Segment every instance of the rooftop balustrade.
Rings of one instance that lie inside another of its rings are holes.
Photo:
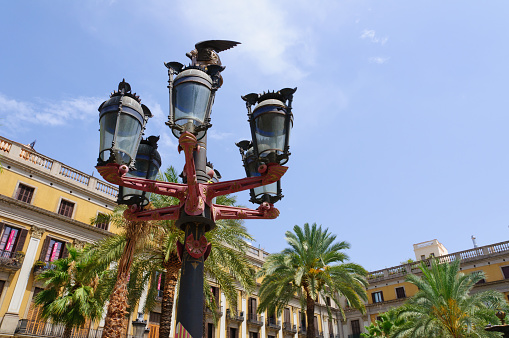
[[[509,253],[509,241],[502,242],[493,244],[471,249],[436,257],[439,263],[448,263],[459,260],[466,262],[503,253]],[[430,267],[430,259],[423,260],[397,266],[374,271],[368,273],[368,281],[371,283],[378,282],[382,280],[404,276],[409,273],[418,271],[419,267],[423,262]]]
[[[7,139],[0,136],[0,154],[5,162],[14,161],[25,165],[52,176],[74,186],[87,190],[90,192],[100,195],[109,200],[115,200],[118,193],[118,188],[106,182],[101,181],[91,175],[79,171],[48,157],[38,153],[30,147]]]

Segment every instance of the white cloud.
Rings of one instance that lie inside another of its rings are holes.
[[[386,44],[388,40],[388,37],[386,37],[380,38],[376,36],[376,34],[375,30],[372,30],[364,29],[360,37],[362,39],[367,39],[374,43],[379,43],[382,45]]]
[[[190,35],[203,40],[220,37],[235,40],[243,44],[234,52],[239,57],[237,61],[250,65],[252,70],[264,74],[277,75],[281,77],[294,80],[303,78],[307,73],[306,66],[314,62],[314,48],[311,37],[312,33],[308,30],[307,26],[295,19],[284,5],[268,0],[259,0],[254,3],[245,1],[229,0],[222,1],[220,6],[211,5],[209,1],[203,0],[196,0],[191,7],[188,1],[171,2],[158,0],[151,0],[138,9],[167,26],[172,27],[174,23],[169,22],[167,13],[179,13],[172,19],[185,22]],[[227,66],[231,67],[231,60]]]
[[[28,123],[47,126],[61,126],[77,120],[82,121],[97,118],[97,109],[102,101],[101,99],[93,97],[83,97],[58,101],[50,101],[39,99],[29,102],[19,101],[15,99],[9,98],[0,93],[0,114],[3,118],[2,123],[5,128],[12,130],[16,128],[21,128]]]
[[[388,57],[373,57],[369,58],[369,60],[370,63],[382,64],[386,63],[390,58]]]

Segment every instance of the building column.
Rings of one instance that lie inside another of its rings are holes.
[[[220,325],[219,330],[220,328],[220,334],[219,338],[226,338],[226,306],[221,317],[220,321]],[[221,292],[220,306],[224,305],[225,307],[226,303],[226,299],[225,296],[223,292]]]
[[[324,338],[329,338],[328,321],[332,319],[329,316],[326,320],[325,317],[324,317],[322,321],[322,325]]]
[[[172,311],[170,334],[170,337],[174,337],[175,335],[175,329],[176,311],[176,293],[174,293],[174,297],[175,297],[173,302]],[[180,279],[178,279],[177,282],[175,289],[175,290],[179,290],[179,287]]]
[[[3,333],[13,334],[18,325],[19,317],[19,312],[23,298],[30,276],[35,259],[38,247],[42,236],[45,230],[44,229],[33,226],[31,230],[31,235],[22,266],[20,270],[11,300],[7,311],[3,318],[0,328],[0,332]]]
[[[263,324],[261,328],[261,334],[260,338],[266,338],[265,327],[266,326],[264,320],[264,318],[263,313],[260,317]]]
[[[242,331],[241,335],[238,336],[241,337],[250,338],[248,337],[247,326],[247,302],[245,297],[241,296],[241,308],[244,315],[244,320],[241,325],[241,329]],[[245,294],[244,292],[241,294]]]
[[[296,337],[294,338],[298,338],[298,332],[300,324],[300,322],[299,322],[297,317],[297,313],[298,309],[297,311],[294,307],[293,310],[293,324],[296,325],[297,331],[294,336]]]
[[[279,321],[281,325],[281,327],[278,333],[278,337],[280,338],[284,338],[283,331],[283,321],[282,314],[279,318]]]

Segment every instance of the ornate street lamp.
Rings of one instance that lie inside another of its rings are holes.
[[[154,180],[161,166],[161,158],[159,153],[157,150],[157,142],[160,138],[155,136],[149,136],[146,140],[142,140],[139,145],[135,163],[134,170],[130,171],[126,174],[127,177],[140,178]],[[145,206],[149,203],[150,193],[140,190],[120,186],[117,203],[119,204]]]
[[[132,323],[134,330],[134,335],[133,333],[134,338],[143,338],[145,331],[147,322],[143,320],[142,316],[139,314],[138,318],[134,321],[132,321]]]
[[[185,67],[177,62],[164,63],[168,69],[170,105],[168,125],[179,140],[179,151],[184,151],[185,163],[183,174],[184,183],[154,181],[154,177],[161,163],[160,158],[155,149],[155,137],[142,141],[134,164],[133,158],[139,143],[147,118],[151,116],[147,108],[139,104],[139,98],[130,93],[130,86],[122,81],[118,91],[110,99],[101,105],[101,142],[100,159],[97,170],[106,181],[122,186],[119,196],[121,203],[137,205],[124,211],[125,218],[131,221],[172,220],[185,232],[185,243],[177,242],[177,251],[182,263],[176,321],[178,334],[189,334],[196,338],[202,336],[203,310],[203,285],[204,263],[210,253],[211,245],[204,234],[215,227],[215,221],[223,219],[275,219],[280,213],[272,204],[282,197],[279,181],[288,168],[281,165],[289,161],[289,134],[293,121],[291,103],[295,89],[286,88],[277,92],[245,95],[253,139],[243,145],[247,178],[220,182],[221,175],[207,161],[207,131],[210,126],[210,117],[215,93],[222,83],[221,73],[224,69],[217,53],[236,46],[238,42],[222,40],[211,40],[197,43],[194,50],[186,55],[192,59],[192,65]],[[216,197],[251,189],[254,202],[262,204],[256,209],[221,205],[215,204]],[[179,200],[180,204],[145,211],[142,206],[148,202],[148,192],[171,196]],[[253,105],[257,106],[251,111]]]
[[[152,115],[150,111],[145,105],[141,104],[139,97],[131,93],[131,86],[124,80],[119,83],[118,90],[111,94],[109,100],[103,102],[99,107],[100,139],[100,147],[99,152],[98,165],[102,165],[109,163],[125,164],[132,168],[134,164],[134,159],[147,121]]]

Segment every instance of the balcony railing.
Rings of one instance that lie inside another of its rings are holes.
[[[299,329],[298,334],[301,335],[306,335],[307,333],[307,328],[303,326],[300,326]]]
[[[274,318],[269,317],[266,321],[266,326],[273,329],[280,330],[281,328],[281,322],[277,320]]]
[[[262,317],[255,314],[251,313],[247,315],[247,323],[258,326],[263,326],[263,322],[261,318]]]
[[[464,261],[468,261],[480,258],[484,256],[496,254],[505,252],[509,252],[509,241],[507,241],[489,245],[440,256],[436,258],[440,263],[448,263],[459,260]],[[411,272],[418,269],[423,262],[430,267],[430,259],[419,261],[397,266],[374,271],[368,273],[368,280],[370,283],[388,278],[399,277],[403,276]]]
[[[21,268],[24,258],[25,254],[22,252],[9,252],[11,251],[0,250],[0,268],[2,268],[6,270],[15,271],[19,270]]]
[[[223,308],[222,306],[218,306],[216,310],[216,314],[219,318],[220,317],[223,315]],[[206,308],[206,313],[211,314],[212,314],[212,310],[207,307]]]
[[[348,335],[348,338],[361,338],[361,334],[360,333],[358,334],[352,334]]]
[[[47,270],[52,269],[56,266],[50,262],[46,262],[40,263],[40,261],[39,261],[35,263],[33,269],[34,274],[37,275]]]
[[[240,314],[235,310],[227,309],[226,311],[227,319],[231,320],[229,321],[243,322],[244,320],[244,312],[241,311]]]
[[[289,333],[297,333],[297,328],[295,324],[293,325],[289,322],[283,322],[283,330]]]
[[[20,319],[14,334],[35,336],[42,337],[62,337],[65,329],[65,326],[61,324],[56,324],[47,322],[24,319]],[[103,329],[73,328],[71,334],[71,338],[101,338]],[[125,334],[121,338],[133,338],[133,336]]]

